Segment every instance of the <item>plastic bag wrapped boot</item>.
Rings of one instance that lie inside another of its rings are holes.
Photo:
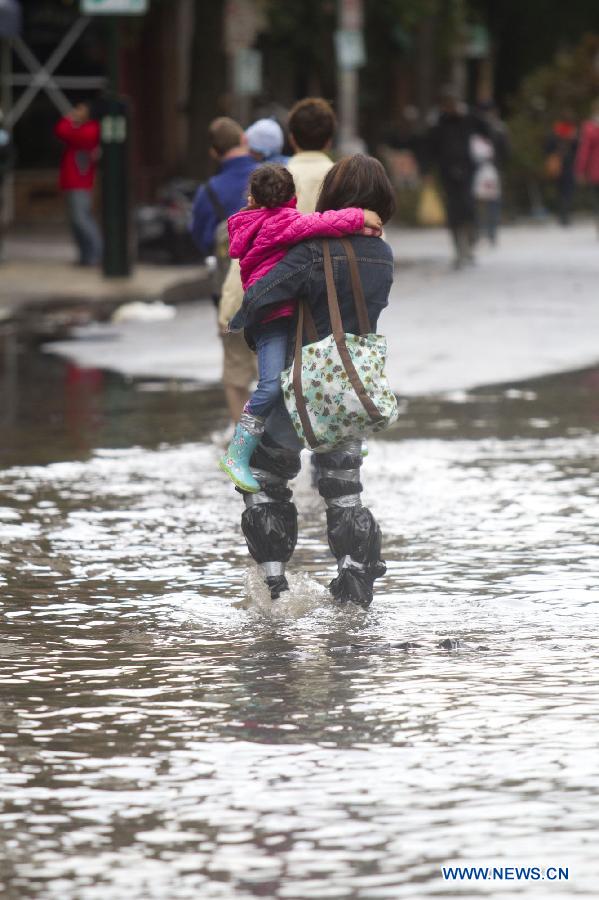
[[[339,573],[330,583],[329,588],[333,597],[342,604],[352,602],[365,608],[371,604],[373,597],[373,585],[375,580],[385,574],[386,566],[381,557],[381,534],[380,529],[369,509],[360,506],[347,508],[328,508],[327,513],[328,536],[330,548],[337,558]]]
[[[363,489],[360,479],[360,469],[363,461],[361,442],[351,442],[335,451],[319,457],[318,464],[319,473],[318,488],[327,505],[327,527],[329,546],[338,563],[338,574],[329,585],[332,596],[341,604],[351,602],[366,608],[372,601],[374,580],[385,573],[386,567],[381,558],[381,534],[380,529],[370,510],[362,506],[360,496]]]
[[[259,493],[244,495],[245,509],[242,516],[241,525],[250,554],[257,564],[273,600],[277,600],[281,593],[289,589],[285,573],[285,565],[292,556],[297,540],[297,511],[292,501],[292,492],[286,483],[298,473],[300,464],[299,454],[282,448],[266,438],[258,446],[252,460],[252,469],[260,478],[261,489]]]

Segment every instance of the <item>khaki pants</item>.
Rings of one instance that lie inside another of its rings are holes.
[[[249,391],[249,387],[257,378],[257,372],[256,355],[251,351],[246,342],[243,333],[222,334],[223,352],[223,364],[222,383],[226,387],[244,388]]]
[[[257,378],[257,369],[256,356],[248,347],[242,333],[223,334],[223,371],[222,380],[225,387],[243,388],[249,391],[249,387]],[[238,260],[232,260],[229,271],[224,282],[219,307],[219,324],[225,329],[240,307],[243,299],[243,291]]]

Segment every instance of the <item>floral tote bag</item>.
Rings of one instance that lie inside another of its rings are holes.
[[[391,425],[398,417],[397,402],[385,375],[387,348],[386,337],[371,333],[367,309],[354,250],[349,241],[341,240],[349,265],[354,300],[360,331],[358,335],[344,333],[334,278],[329,242],[323,241],[325,278],[332,334],[319,341],[308,305],[302,301],[299,306],[294,361],[281,375],[284,401],[297,434],[306,447],[318,452],[327,452],[350,440],[362,439]],[[302,348],[304,325],[311,342]]]

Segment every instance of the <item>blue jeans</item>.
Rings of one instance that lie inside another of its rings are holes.
[[[483,233],[493,245],[497,239],[497,234],[501,219],[501,199],[492,199],[490,200],[479,200],[477,206],[477,223],[479,235]]]
[[[88,190],[70,190],[65,192],[68,211],[71,226],[79,252],[79,262],[83,265],[95,265],[100,263],[102,251],[102,243],[99,229],[92,212],[92,193]]]
[[[291,319],[285,317],[260,326],[255,329],[255,339],[257,355],[259,379],[256,390],[246,405],[246,411],[256,416],[266,418],[273,409],[281,395],[280,376],[285,367],[290,323]]]

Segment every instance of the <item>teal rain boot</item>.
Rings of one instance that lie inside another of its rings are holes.
[[[238,488],[245,492],[256,493],[261,490],[261,485],[252,475],[249,465],[252,454],[260,440],[264,425],[263,420],[248,413],[243,413],[239,422],[236,427],[232,440],[224,455],[219,462],[220,469],[225,472]]]

